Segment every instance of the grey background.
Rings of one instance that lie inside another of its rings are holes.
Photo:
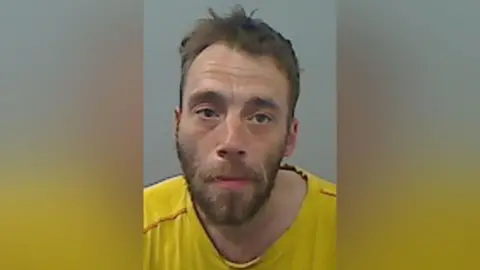
[[[301,94],[297,109],[297,116],[300,120],[300,136],[296,153],[287,162],[298,165],[332,182],[336,182],[336,31],[335,0],[315,1],[299,1],[294,3],[288,0],[266,1],[226,1],[216,0],[202,1],[183,0],[171,1],[145,0],[144,5],[144,175],[144,184],[152,183],[180,172],[179,165],[174,151],[173,128],[173,111],[178,101],[178,84],[180,76],[179,61],[177,47],[181,39],[192,26],[196,19],[206,16],[208,7],[212,7],[218,12],[225,13],[236,3],[240,3],[249,11],[257,9],[256,16],[266,21],[292,41],[303,69]]]

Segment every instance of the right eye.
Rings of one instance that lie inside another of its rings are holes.
[[[218,117],[218,113],[216,113],[213,109],[207,108],[204,108],[197,110],[195,113],[200,116],[207,119],[211,118]]]

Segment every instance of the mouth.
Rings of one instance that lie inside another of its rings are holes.
[[[252,182],[248,179],[243,177],[237,177],[219,176],[221,177],[216,177],[216,179],[215,184],[220,187],[225,188],[237,190],[245,187]]]

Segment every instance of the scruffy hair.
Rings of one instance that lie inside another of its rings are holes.
[[[300,91],[300,70],[297,58],[290,41],[284,37],[261,19],[253,19],[252,17],[256,10],[247,15],[243,7],[236,5],[227,16],[222,17],[209,8],[209,17],[198,20],[195,26],[182,40],[179,48],[179,52],[181,56],[181,71],[179,107],[182,108],[183,96],[183,91],[186,76],[191,65],[195,58],[205,49],[211,45],[219,42],[223,42],[233,48],[238,49],[253,56],[264,56],[271,57],[276,63],[278,68],[285,73],[290,84],[290,117],[293,118]]]

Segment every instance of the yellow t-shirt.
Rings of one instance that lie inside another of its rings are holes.
[[[263,256],[249,263],[240,265],[229,262],[220,256],[207,235],[198,219],[188,192],[185,180],[182,176],[173,177],[144,189],[144,199],[143,270],[218,270],[224,269],[277,270],[331,270],[336,268],[336,186],[330,183],[296,167],[290,167],[306,178],[308,185],[307,194],[296,220],[288,230],[267,250]]]

